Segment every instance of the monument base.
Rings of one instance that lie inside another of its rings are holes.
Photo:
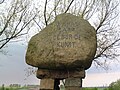
[[[85,71],[83,70],[73,70],[75,71],[69,70],[67,71],[63,70],[65,71],[61,70],[57,71],[58,70],[50,70],[38,69],[37,72],[37,76],[40,80],[41,78],[40,89],[41,90],[60,90],[59,86],[60,82],[60,80],[66,79],[65,80],[65,90],[80,90],[82,87],[82,80],[85,76]]]
[[[45,79],[49,78],[54,79],[60,79],[60,80],[68,78],[81,78],[79,77],[84,78],[85,76],[85,70],[81,69],[82,70],[78,69],[80,70],[50,70],[42,69],[38,69],[37,72],[37,76],[36,74],[37,78],[41,79],[45,78],[43,79],[47,78]]]
[[[82,86],[82,78],[69,78],[65,79],[65,90],[81,90]]]
[[[40,84],[40,90],[54,90],[54,79],[41,79]]]
[[[41,79],[40,86],[40,90],[60,90],[59,86],[60,82],[60,80],[58,79]]]

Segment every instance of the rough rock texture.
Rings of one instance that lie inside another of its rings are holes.
[[[84,69],[88,69],[91,65],[93,59],[96,52],[97,44],[96,36],[96,32],[94,28],[85,20],[79,17],[69,14],[62,14],[57,16],[54,22],[49,25],[45,28],[39,33],[32,37],[29,43],[26,55],[26,62],[30,65],[37,67],[38,67],[41,69],[63,69]]]
[[[38,69],[36,74],[37,78],[41,79],[45,78],[44,79],[46,78],[47,80],[47,78],[58,79],[62,80],[68,78],[85,78],[85,70],[80,70],[82,69],[78,70],[50,70],[42,69]]]
[[[54,79],[41,79],[40,84],[40,89],[38,90],[54,90]]]

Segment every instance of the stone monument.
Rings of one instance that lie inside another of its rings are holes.
[[[97,47],[97,43],[96,32],[94,28],[89,24],[89,22],[80,17],[70,14],[64,13],[66,14],[61,14],[56,17],[54,21],[37,34],[36,35],[32,37],[29,43],[26,55],[26,63],[32,66],[37,67],[38,67],[37,73],[37,77],[42,80],[41,81],[40,90],[59,90],[58,84],[59,86],[59,80],[66,79],[65,85],[66,89],[67,90],[79,90],[82,85],[82,78],[86,77],[85,76],[85,70],[89,68],[90,67],[95,55]],[[50,85],[50,86],[48,85],[49,83]]]

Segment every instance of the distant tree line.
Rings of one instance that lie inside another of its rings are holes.
[[[120,90],[120,79],[115,82],[112,82],[109,87],[109,90]]]

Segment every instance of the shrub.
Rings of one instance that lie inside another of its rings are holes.
[[[82,88],[82,90],[98,90],[96,87],[94,88]]]
[[[112,82],[109,86],[109,90],[120,90],[120,79],[115,82]]]
[[[9,90],[9,88],[4,89],[7,90]]]

